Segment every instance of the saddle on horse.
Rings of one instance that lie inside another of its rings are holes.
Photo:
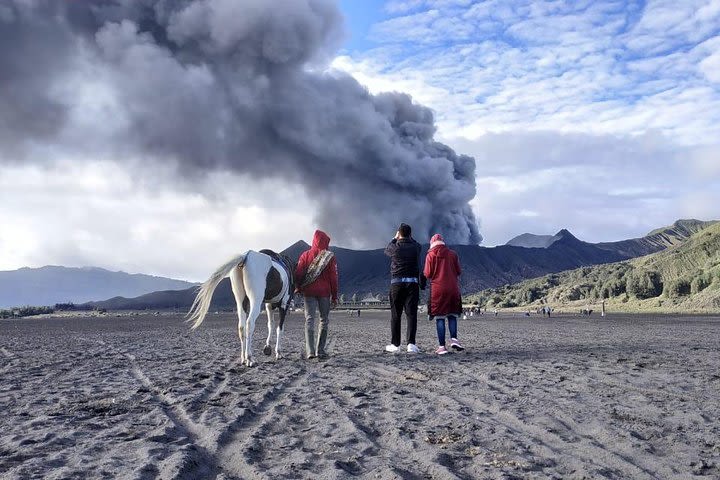
[[[269,256],[273,261],[282,266],[285,271],[289,283],[288,287],[290,296],[294,293],[294,266],[290,258],[285,255],[281,255],[269,249],[264,249],[259,252]],[[271,268],[266,279],[266,288],[264,298],[265,302],[276,298],[282,292],[283,282],[279,272],[275,268]],[[273,305],[275,308],[277,305]]]

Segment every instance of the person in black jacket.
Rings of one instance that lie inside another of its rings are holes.
[[[401,340],[401,317],[404,309],[407,320],[407,330],[406,335],[407,351],[412,353],[420,352],[416,345],[417,315],[421,274],[420,265],[421,245],[411,237],[411,227],[403,223],[399,228],[394,238],[385,249],[385,254],[391,258],[390,270],[391,276],[390,294],[391,314],[391,343],[384,348],[388,352],[395,353],[399,351]]]

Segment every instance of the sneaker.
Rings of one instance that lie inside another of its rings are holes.
[[[407,347],[407,352],[410,353],[419,353],[420,351],[416,345],[414,344],[408,344]]]
[[[385,346],[385,351],[391,353],[396,353],[400,350],[398,346],[391,344]]]
[[[451,341],[451,348],[457,351],[462,351],[466,349],[459,343],[459,342],[456,338],[452,338]]]
[[[308,354],[306,357],[308,360],[316,358],[316,355],[314,354]]]
[[[435,354],[440,355],[444,355],[448,353],[448,351],[445,346],[440,346],[436,349]]]

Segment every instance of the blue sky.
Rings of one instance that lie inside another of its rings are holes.
[[[372,26],[384,20],[387,16],[383,8],[386,2],[383,0],[340,0],[339,4],[342,12],[345,17],[348,35],[343,45],[343,49],[350,53],[358,51],[364,51],[373,47],[375,43],[369,39],[369,34]]]

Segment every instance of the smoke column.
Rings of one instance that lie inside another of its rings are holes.
[[[342,38],[342,17],[334,2],[327,0],[11,0],[0,5],[0,162],[37,162],[59,152],[79,158],[107,155],[175,165],[180,175],[191,180],[212,171],[229,171],[301,184],[316,207],[316,221],[338,241],[372,246],[392,235],[400,220],[412,224],[417,239],[426,242],[432,232],[442,232],[449,243],[476,244],[482,240],[469,202],[475,195],[475,160],[433,140],[436,129],[432,112],[401,93],[371,94],[350,75],[326,69]]]

